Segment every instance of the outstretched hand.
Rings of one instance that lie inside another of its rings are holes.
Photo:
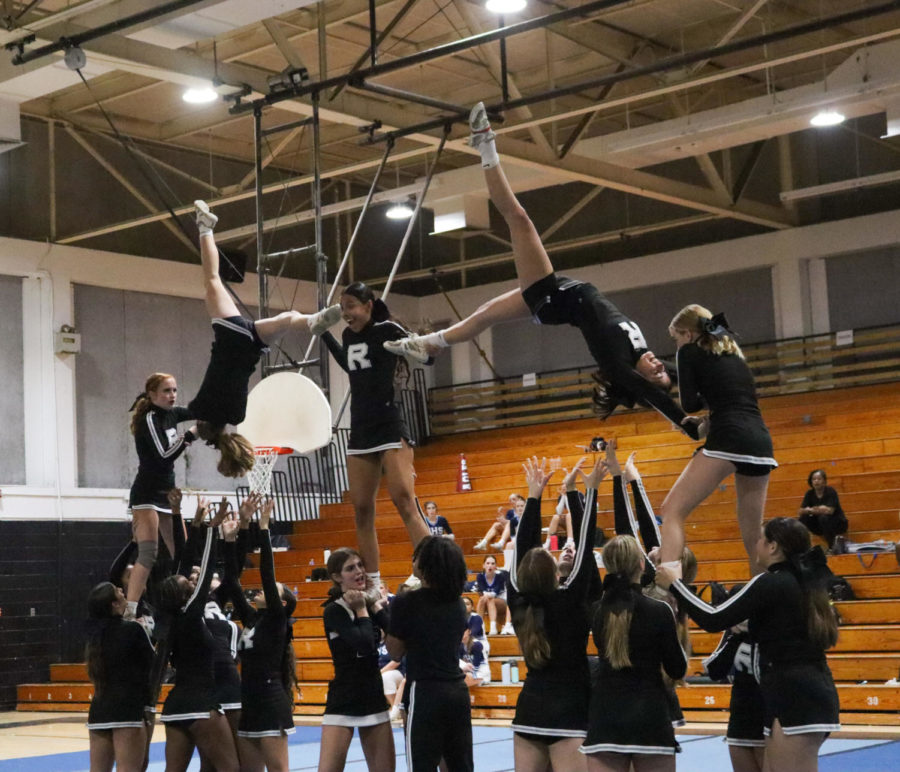
[[[523,465],[528,491],[529,498],[541,499],[545,487],[554,472],[549,470],[547,458],[542,458],[539,462],[537,457],[527,458]]]
[[[192,523],[192,527],[200,527],[208,514],[209,508],[209,501],[204,497],[199,497],[198,499],[197,508]]]
[[[691,425],[696,428],[698,439],[702,440],[706,438],[709,430],[710,423],[708,414],[701,417],[697,416],[686,416],[681,422],[681,426],[683,427]]]
[[[183,496],[181,489],[177,487],[174,487],[167,492],[167,500],[174,514],[181,514],[181,504]]]
[[[241,528],[248,528],[253,515],[259,508],[263,499],[263,492],[255,491],[249,494],[241,503],[238,510]]]
[[[260,511],[259,522],[259,526],[261,530],[268,530],[271,517],[273,513],[275,502],[274,498],[268,497],[263,504]]]
[[[610,438],[607,442],[605,451],[606,455],[607,468],[612,476],[621,476],[621,467],[617,457],[617,442],[616,438]]]
[[[570,471],[563,469],[566,473],[563,482],[566,491],[572,491],[576,490],[576,483],[578,475],[583,473],[581,468],[587,460],[587,456],[582,456],[575,464]]]
[[[231,510],[231,506],[227,498],[228,497],[223,497],[217,507],[214,515],[210,523],[210,527],[217,527],[223,523]]]
[[[233,512],[229,512],[226,518],[222,524],[222,529],[223,537],[226,542],[232,542],[236,541],[237,533],[239,529],[239,522],[235,517]]]
[[[590,473],[584,476],[585,485],[587,489],[598,489],[600,483],[609,473],[609,469],[606,460],[602,458],[598,458],[593,468]]]

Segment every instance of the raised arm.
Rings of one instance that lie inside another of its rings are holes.
[[[260,510],[259,524],[260,528],[260,574],[267,607],[267,611],[271,612],[280,609],[283,615],[284,608],[278,590],[275,575],[274,560],[269,529],[269,524],[275,503],[274,498],[268,498]]]
[[[245,625],[250,623],[255,611],[244,595],[240,582],[239,555],[237,541],[237,531],[235,527],[240,525],[232,520],[223,524],[225,544],[224,548],[225,566],[223,584],[227,596],[231,599],[236,615]]]
[[[593,548],[596,529],[597,507],[597,491],[600,483],[607,474],[608,469],[605,460],[598,459],[590,473],[584,476],[584,480],[586,492],[583,518],[578,527],[576,542],[577,544],[575,558],[571,573],[560,586],[564,589],[572,589],[587,595],[598,574],[596,562],[593,558]]]
[[[528,491],[528,496],[523,514],[516,532],[512,566],[510,570],[510,579],[513,585],[517,589],[516,577],[517,563],[519,556],[523,556],[530,548],[541,546],[541,529],[540,504],[543,491],[553,472],[549,470],[546,457],[538,461],[537,457],[527,458],[523,465]]]
[[[327,347],[337,363],[345,372],[349,372],[346,354],[342,346],[334,337],[330,332],[326,332],[321,335],[321,340],[324,341]]]

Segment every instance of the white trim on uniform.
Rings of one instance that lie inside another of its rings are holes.
[[[732,738],[725,736],[727,737],[723,738],[725,743],[730,746],[743,747],[765,747],[765,740],[755,740],[739,738]]]
[[[406,763],[409,770],[415,769],[412,754],[412,746],[411,739],[415,709],[415,696],[417,683],[413,680],[409,695],[409,703],[407,709],[407,716],[405,737],[406,751]]]
[[[160,716],[160,721],[163,723],[188,720],[196,720],[209,719],[211,711],[204,712],[199,712],[164,715]]]
[[[579,749],[580,753],[589,754],[605,752],[652,755],[674,755],[676,752],[674,747],[660,746],[622,745],[609,743],[611,744],[597,744],[589,746],[581,746]]]
[[[725,451],[709,450],[703,447],[702,452],[705,456],[719,459],[729,461],[733,463],[740,463],[758,465],[767,465],[774,468],[779,466],[775,458],[767,457],[759,457],[748,455],[734,453],[730,453]]]
[[[809,733],[830,732],[841,731],[841,723],[835,724],[815,724],[786,727],[782,725],[782,731],[784,735],[789,736]],[[771,727],[764,727],[764,733],[767,738],[771,736]]]
[[[127,511],[128,514],[133,516],[134,510],[141,510],[145,509],[154,510],[159,513],[171,515],[173,510],[160,507],[150,504],[142,504],[140,505],[130,506]]]
[[[392,442],[369,448],[361,449],[347,449],[347,455],[362,455],[385,451],[391,449],[403,449],[403,444],[402,440],[398,442]]]
[[[686,719],[683,718],[679,719],[675,719],[671,721],[672,727],[675,728],[680,728],[686,726]]]
[[[227,711],[242,710],[242,702],[235,702],[233,703],[221,703],[220,707],[222,711]]]
[[[112,730],[122,728],[144,728],[148,725],[143,721],[139,721],[135,722],[119,722],[87,723],[86,726],[90,731]]]
[[[385,710],[377,713],[357,716],[342,714],[331,714],[327,713],[323,714],[321,723],[324,727],[328,725],[350,727],[367,727],[390,722],[389,712]]]
[[[167,458],[171,456],[181,448],[184,443],[184,439],[183,435],[178,437],[174,443],[167,448],[163,446],[161,439],[157,433],[153,418],[154,412],[151,410],[146,413],[146,420],[151,438],[161,458]]]
[[[717,606],[713,606],[708,604],[688,589],[679,578],[672,586],[677,586],[679,598],[689,604],[708,614],[716,615],[722,612],[748,592],[752,585],[762,577],[768,574],[762,573],[753,577],[737,592],[728,599]]]
[[[569,729],[562,729],[542,727],[536,727],[521,725],[513,723],[510,728],[515,732],[554,737],[572,737],[583,738],[587,736],[587,730]]]
[[[211,320],[212,325],[218,324],[228,329],[247,336],[252,340],[255,340],[251,330],[241,325],[231,322],[226,319],[217,317]]]
[[[206,574],[207,567],[210,557],[214,534],[212,529],[207,528],[206,536],[197,584],[192,594],[188,600],[181,608],[183,613],[196,599],[203,583],[203,578]]]
[[[267,730],[255,732],[237,730],[237,736],[251,739],[255,738],[270,737],[278,737],[284,735],[294,734],[297,728],[293,727],[274,730]]]

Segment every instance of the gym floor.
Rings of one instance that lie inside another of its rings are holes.
[[[84,715],[67,713],[60,714],[12,712],[0,714],[0,772],[89,772],[88,739]],[[831,738],[822,746],[819,772],[900,772],[900,733],[897,728],[866,728],[867,739]],[[718,772],[730,769],[727,749],[720,735],[688,733],[679,733],[683,751],[677,758],[677,768],[686,772]],[[504,772],[513,770],[512,734],[507,726],[473,726],[476,772]],[[291,771],[314,771],[318,764],[320,727],[300,725],[290,739]],[[151,747],[149,772],[164,772],[164,729],[157,725]],[[354,739],[348,758],[346,772],[365,772],[366,768],[359,742]],[[398,750],[396,772],[406,772],[402,729],[395,728],[395,743]],[[196,755],[189,769],[194,772],[200,768]]]

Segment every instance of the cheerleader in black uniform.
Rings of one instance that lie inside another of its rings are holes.
[[[212,232],[218,220],[204,201],[194,201],[206,293],[206,307],[211,318],[214,335],[209,364],[198,393],[187,407],[198,422],[198,435],[220,452],[219,472],[225,476],[236,477],[244,475],[254,464],[253,446],[242,435],[224,431],[227,424],[237,425],[245,419],[249,380],[263,352],[276,343],[290,330],[307,329],[316,336],[340,319],[340,310],[334,306],[312,315],[305,315],[293,310],[255,321],[242,316],[219,275],[219,252]]]
[[[765,715],[762,694],[755,673],[758,658],[757,647],[750,637],[747,622],[745,621],[725,631],[716,649],[703,663],[710,678],[719,681],[729,680],[731,684],[729,719],[725,740],[728,745],[733,772],[764,772],[765,744],[764,727]],[[735,585],[730,592],[730,596],[739,591],[743,585]]]
[[[552,475],[547,469],[546,460],[528,459],[525,466],[529,497],[516,536],[508,597],[514,627],[528,670],[517,704],[513,722],[515,767],[518,772],[544,772],[548,769],[564,772],[585,769],[585,760],[577,751],[586,733],[590,683],[586,647],[589,630],[588,601],[598,581],[597,567],[592,553],[595,533],[597,487],[605,474],[606,464],[600,459],[590,474],[585,477],[586,503],[582,511],[575,487],[575,477],[580,471],[580,462],[565,479],[578,547],[568,547],[561,552],[559,564],[541,545],[540,503],[544,488]]]
[[[717,607],[710,606],[689,591],[670,569],[661,565],[657,570],[657,584],[672,591],[692,619],[702,628],[711,632],[720,631],[747,620],[750,638],[758,645],[757,673],[763,697],[767,768],[774,772],[814,772],[818,767],[818,750],[828,733],[840,729],[838,697],[824,653],[837,642],[837,622],[826,592],[814,579],[814,575],[804,559],[810,548],[809,531],[795,519],[779,517],[767,522],[757,542],[757,560],[766,572],[754,576],[736,595]]]
[[[678,561],[684,546],[684,524],[689,514],[734,472],[738,522],[753,576],[762,569],[755,562],[755,547],[762,521],[770,471],[778,465],[773,456],[771,437],[759,411],[753,376],[722,314],[715,317],[706,309],[696,305],[690,305],[681,310],[671,322],[669,330],[678,347],[677,358],[680,400],[686,412],[696,412],[705,405],[709,411],[709,417],[698,422],[706,438],[705,444],[689,463],[663,502],[660,512],[663,519],[660,561]]]
[[[413,554],[414,575],[421,580],[421,588],[397,595],[391,607],[390,629],[385,641],[391,657],[397,662],[405,656],[408,670],[403,702],[407,713],[406,732],[406,761],[408,772],[435,772],[442,758],[447,772],[474,772],[473,759],[470,698],[457,657],[459,643],[467,626],[461,595],[468,576],[463,552],[455,542],[440,537],[428,536],[417,545]]]
[[[413,456],[409,431],[403,419],[394,389],[394,374],[399,359],[383,349],[383,342],[403,337],[408,332],[391,319],[386,305],[364,284],[356,282],[344,289],[339,303],[346,324],[340,344],[330,333],[324,332],[322,338],[337,362],[349,377],[351,398],[350,415],[351,427],[347,453],[347,469],[351,499],[355,511],[357,542],[375,598],[380,581],[378,541],[375,526],[376,495],[383,471],[389,494],[402,519],[414,546],[430,532],[415,500]]]
[[[603,548],[604,565],[607,571],[603,586],[603,597],[593,616],[592,629],[600,664],[598,676],[591,696],[588,733],[581,750],[587,755],[589,772],[627,772],[632,764],[635,772],[675,772],[676,743],[661,670],[673,679],[681,679],[686,671],[687,659],[679,642],[673,612],[666,603],[642,595],[639,582],[645,561],[635,537],[619,535],[613,538]]]
[[[122,590],[109,582],[104,582],[93,588],[88,598],[89,621],[87,646],[85,652],[88,674],[94,687],[88,719],[91,772],[112,772],[114,763],[118,772],[139,772],[146,766],[152,723],[147,717],[154,711],[150,690],[150,673],[154,656],[154,648],[144,628],[137,623],[122,619],[127,604]]]
[[[516,198],[501,168],[494,139],[483,104],[479,103],[470,113],[471,145],[479,149],[490,197],[509,227],[519,287],[489,301],[464,320],[446,330],[426,336],[408,338],[385,346],[390,350],[421,362],[435,349],[472,339],[494,324],[533,316],[538,323],[552,325],[570,325],[578,328],[599,368],[594,398],[595,410],[605,419],[620,403],[630,407],[637,403],[656,409],[678,427],[686,416],[666,393],[671,386],[671,378],[665,366],[649,349],[638,325],[626,316],[594,286],[588,283],[557,275],[532,222]],[[696,427],[690,424],[683,426],[685,432],[696,439]]]
[[[147,581],[158,555],[158,536],[162,535],[171,556],[175,553],[171,507],[168,500],[168,492],[175,487],[174,462],[195,438],[196,426],[192,426],[182,435],[177,434],[177,425],[192,418],[189,410],[176,406],[177,386],[175,378],[167,373],[154,373],[147,378],[144,392],[136,399],[132,408],[131,431],[134,436],[139,462],[138,471],[130,491],[129,507],[133,520],[133,539],[137,546],[137,557],[130,574],[128,585],[126,618],[135,618],[137,606],[146,588]]]
[[[345,768],[347,752],[356,727],[358,732],[369,772],[392,772],[395,767],[395,751],[387,701],[383,689],[383,681],[378,662],[378,651],[383,631],[388,629],[389,616],[385,600],[378,600],[369,611],[366,602],[366,572],[361,557],[354,549],[342,548],[332,552],[326,567],[333,583],[323,615],[324,627],[334,665],[334,677],[330,682],[323,721],[319,772],[339,772]]]
[[[166,726],[166,772],[184,772],[188,767],[194,748],[198,748],[218,772],[238,772],[237,752],[229,725],[216,698],[214,662],[215,642],[204,620],[204,613],[215,564],[215,545],[218,527],[225,519],[228,510],[221,506],[207,528],[202,524],[207,508],[200,506],[192,523],[179,572],[163,581],[159,593],[162,610],[172,615],[169,637],[172,663],[176,670],[175,683],[165,702],[161,720]],[[187,557],[193,553],[193,543],[199,538],[203,539],[202,556],[198,581],[194,585],[186,576],[190,567]]]
[[[229,550],[226,554],[226,579],[236,612],[244,626],[239,645],[241,661],[241,716],[237,734],[242,772],[289,772],[288,735],[295,733],[293,718],[293,691],[296,685],[295,665],[291,628],[296,599],[292,592],[276,581],[273,555],[269,530],[269,523],[274,506],[274,498],[263,503],[259,518],[260,548],[260,571],[263,589],[254,598],[252,607],[246,600],[237,581],[236,551]],[[238,523],[232,520],[226,522],[226,540],[236,539]]]

